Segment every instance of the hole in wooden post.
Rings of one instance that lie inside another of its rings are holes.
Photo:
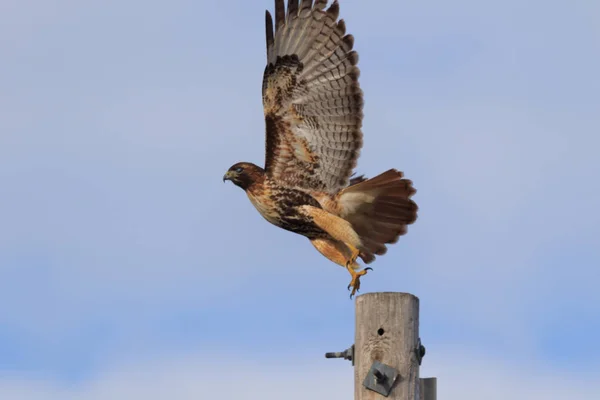
[[[385,332],[383,328],[379,328],[377,332],[379,336],[382,336]]]

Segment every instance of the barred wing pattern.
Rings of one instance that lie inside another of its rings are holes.
[[[262,92],[266,126],[266,173],[281,185],[308,191],[316,191],[334,194],[346,186],[358,159],[362,143],[363,96],[358,82],[359,70],[357,66],[358,54],[352,50],[354,40],[352,35],[345,35],[345,24],[343,20],[336,22],[339,14],[339,6],[336,0],[326,11],[327,0],[288,0],[287,14],[282,0],[275,0],[275,32],[270,12],[266,12],[267,65],[264,72]]]

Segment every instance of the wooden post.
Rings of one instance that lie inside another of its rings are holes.
[[[417,297],[408,293],[378,292],[361,295],[356,298],[356,324],[354,358],[355,370],[355,400],[420,400],[421,385],[419,377],[419,317],[419,301]],[[367,388],[363,384],[371,371],[370,378],[372,382],[390,382],[388,366],[397,371],[397,378],[391,377],[393,383],[387,397]],[[382,363],[374,365],[388,374],[382,374],[379,370],[373,378],[373,365],[375,361]]]

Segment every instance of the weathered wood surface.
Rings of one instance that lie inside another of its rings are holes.
[[[419,378],[419,364],[415,350],[418,346],[419,332],[419,301],[417,297],[407,293],[379,292],[365,294],[357,297],[356,304],[355,358],[355,400],[420,400],[421,384]],[[399,376],[387,398],[379,393],[370,390],[363,386],[363,382],[375,360],[394,368],[399,372]]]

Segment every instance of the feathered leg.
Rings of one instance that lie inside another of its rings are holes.
[[[360,266],[356,261],[358,254],[358,249],[351,250],[351,247],[337,240],[320,238],[318,239],[312,239],[311,242],[320,253],[331,261],[346,268],[351,275],[352,278],[347,290],[353,289],[350,295],[350,299],[359,291],[360,285],[360,277],[366,274],[368,270],[373,270],[369,267],[359,271]]]

